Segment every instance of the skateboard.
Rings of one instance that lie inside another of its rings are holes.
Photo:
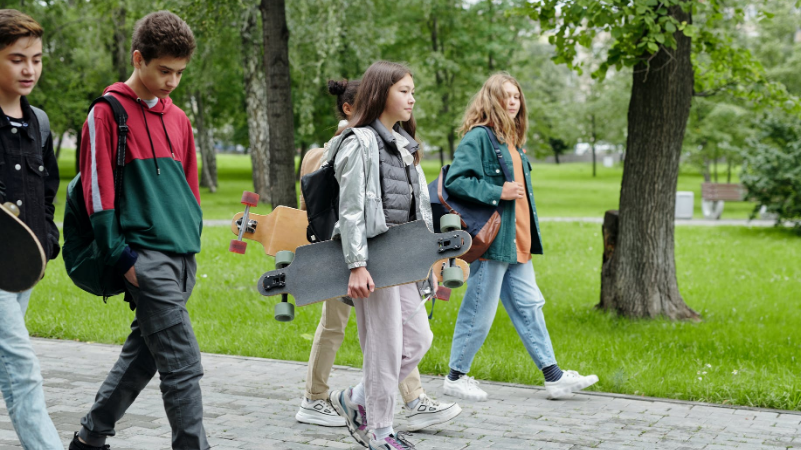
[[[232,219],[231,230],[238,238],[230,242],[229,251],[244,255],[247,245],[242,239],[252,240],[261,243],[267,255],[274,256],[281,251],[294,251],[300,246],[309,244],[306,234],[308,223],[307,215],[305,211],[278,205],[269,215],[262,215],[251,213],[250,208],[256,206],[259,198],[258,194],[245,191],[240,202],[245,205],[245,211],[236,214]],[[247,222],[247,227],[243,230],[242,223]]]
[[[0,290],[17,293],[25,291],[33,287],[43,276],[46,264],[45,254],[40,243],[28,226],[18,219],[19,209],[12,203],[6,203],[0,206],[0,256]]]
[[[442,233],[432,233],[423,221],[416,221],[392,227],[386,232],[368,240],[369,258],[367,265],[376,289],[385,288],[420,281],[427,279],[434,264],[445,259],[447,266],[441,272],[443,283],[448,288],[460,287],[465,281],[463,269],[455,260],[469,250],[472,240],[468,233],[460,230],[460,218],[454,215],[447,215],[442,218]],[[331,240],[298,247],[295,254],[291,252],[279,252],[276,256],[276,269],[260,276],[257,287],[260,293],[265,296],[282,295],[282,301],[275,306],[275,318],[279,321],[291,321],[294,317],[294,305],[288,302],[288,295],[294,297],[297,306],[303,306],[327,300],[346,296],[350,272],[344,259],[341,241]]]

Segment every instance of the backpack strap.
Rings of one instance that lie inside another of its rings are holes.
[[[112,94],[107,94],[94,100],[90,106],[89,110],[91,111],[97,103],[103,102],[108,104],[111,108],[118,127],[118,135],[116,165],[114,170],[115,192],[115,208],[119,215],[119,199],[122,188],[123,168],[125,164],[127,135],[129,130],[128,126],[126,125],[128,116],[126,111],[119,101]]]
[[[491,142],[497,157],[499,159],[500,165],[505,177],[508,182],[513,182],[514,178],[512,177],[508,171],[508,168],[502,155],[500,151],[500,144],[493,130],[486,126],[479,126],[476,128],[483,128],[487,134]]]
[[[45,111],[37,107],[31,106],[39,124],[39,128],[41,139],[41,146],[43,149],[51,132],[49,118]]]

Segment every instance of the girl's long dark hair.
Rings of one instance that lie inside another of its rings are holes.
[[[390,88],[407,75],[413,76],[410,69],[402,64],[386,61],[377,61],[371,65],[363,75],[356,97],[352,115],[347,127],[360,127],[372,124],[384,111]],[[416,124],[413,114],[408,121],[400,122],[400,126],[416,141]],[[415,165],[419,163],[421,156],[419,151],[414,154]],[[341,128],[337,134],[341,133]]]

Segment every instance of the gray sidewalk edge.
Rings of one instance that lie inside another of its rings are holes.
[[[689,406],[701,406],[734,410],[745,410],[749,411],[796,415],[801,416],[801,411],[795,410],[784,410],[778,409],[702,402],[666,398],[650,397],[625,394],[590,391],[582,391],[574,395],[581,395],[624,399],[636,401],[658,402]],[[201,353],[238,360],[253,361],[262,361],[289,364],[306,367],[306,362],[236,355],[203,352]],[[539,386],[493,381],[480,380],[481,384],[516,388],[530,390],[543,391],[545,387]],[[51,342],[56,341],[75,342],[88,345],[96,345],[110,347],[121,348],[121,345],[94,342],[90,343],[84,341],[31,337],[32,340],[46,341]],[[356,372],[361,372],[360,368],[350,366],[334,365],[334,369]],[[422,376],[440,380],[445,377],[427,374],[421,374]]]

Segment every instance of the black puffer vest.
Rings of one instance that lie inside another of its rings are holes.
[[[418,201],[420,192],[419,177],[416,169],[412,165],[406,166],[397,148],[394,135],[377,119],[369,126],[375,133],[377,138],[380,160],[379,169],[380,173],[382,202],[387,226],[403,224],[418,219]],[[413,155],[418,149],[419,145],[407,132],[400,127],[396,127],[396,131],[409,141],[407,149]]]

